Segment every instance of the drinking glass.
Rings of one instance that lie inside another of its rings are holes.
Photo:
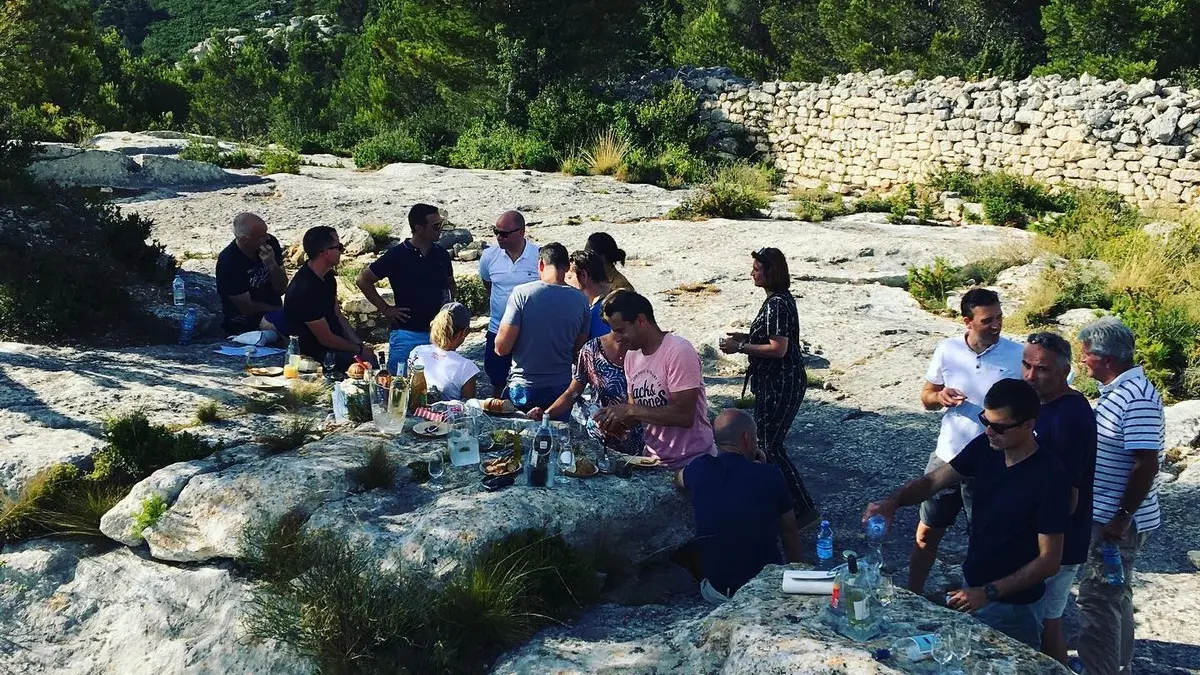
[[[946,673],[946,666],[955,659],[955,654],[951,638],[948,631],[939,631],[935,636],[932,652],[932,656],[941,666],[938,673]]]
[[[428,470],[430,477],[429,485],[430,489],[436,492],[441,491],[440,479],[445,472],[445,466],[441,451],[428,456]]]
[[[332,382],[334,378],[334,372],[336,368],[336,353],[332,351],[327,351],[324,358],[323,365],[323,371],[324,377],[327,382]]]
[[[563,472],[575,472],[575,458],[571,443],[571,432],[569,423],[551,422],[556,445],[556,455],[558,463],[556,474],[556,483],[561,484],[566,484],[571,481]]]
[[[881,606],[882,606],[884,615],[886,616],[888,608],[895,598],[895,587],[891,577],[881,572],[879,578],[879,582],[877,590],[877,597]]]
[[[964,658],[971,653],[972,645],[973,628],[971,622],[966,620],[960,620],[953,624],[949,629],[953,650],[959,658]]]

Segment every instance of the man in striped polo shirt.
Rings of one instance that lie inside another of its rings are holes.
[[[1101,397],[1096,407],[1097,431],[1097,452],[1093,498],[1093,533],[1087,568],[1081,583],[1078,598],[1081,633],[1079,651],[1086,673],[1093,675],[1114,675],[1129,671],[1132,658],[1134,627],[1131,582],[1135,558],[1150,532],[1162,523],[1155,481],[1165,438],[1163,406],[1159,393],[1146,377],[1143,368],[1133,363],[1135,337],[1130,329],[1113,317],[1105,317],[1083,327],[1079,335],[1087,369],[1100,384]],[[1125,570],[1125,583],[1118,586],[1103,583],[1101,545],[1109,541],[1118,545]]]

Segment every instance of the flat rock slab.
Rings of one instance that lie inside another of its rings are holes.
[[[126,548],[109,551],[77,543],[45,540],[16,546],[0,558],[0,643],[0,673],[75,675],[153,673],[160,675],[224,675],[228,674],[299,675],[312,672],[310,665],[276,644],[253,641],[241,631],[241,618],[248,599],[248,586],[222,567],[187,569],[144,560]]]
[[[545,631],[525,646],[504,658],[491,672],[495,675],[516,675],[525,673],[655,675],[662,673],[721,673],[725,675],[763,675],[783,673],[870,675],[938,672],[938,664],[928,661],[914,664],[896,657],[882,663],[873,658],[872,651],[889,646],[898,637],[931,632],[954,621],[973,621],[976,629],[967,668],[980,661],[1007,661],[1022,675],[1062,673],[1060,665],[984,625],[906,591],[898,590],[883,635],[862,643],[840,635],[825,624],[822,618],[827,596],[787,596],[780,592],[781,566],[770,566],[740,590],[730,602],[699,616],[694,608],[646,611],[641,608],[600,608],[602,621],[584,619],[574,627]]]

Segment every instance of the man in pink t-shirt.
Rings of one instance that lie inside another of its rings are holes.
[[[685,339],[662,331],[656,324],[651,304],[644,296],[628,290],[618,290],[610,294],[603,303],[602,311],[619,343],[628,349],[624,362],[630,404],[605,407],[595,415],[596,422],[604,431],[619,434],[637,422],[644,426],[646,454],[659,458],[666,467],[673,470],[681,469],[698,455],[716,455],[712,425],[708,418],[708,408],[700,358],[694,347]]]

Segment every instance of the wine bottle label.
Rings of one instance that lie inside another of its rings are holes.
[[[855,601],[853,604],[853,615],[856,620],[864,620],[870,617],[869,605],[868,601],[864,599],[864,600]]]

